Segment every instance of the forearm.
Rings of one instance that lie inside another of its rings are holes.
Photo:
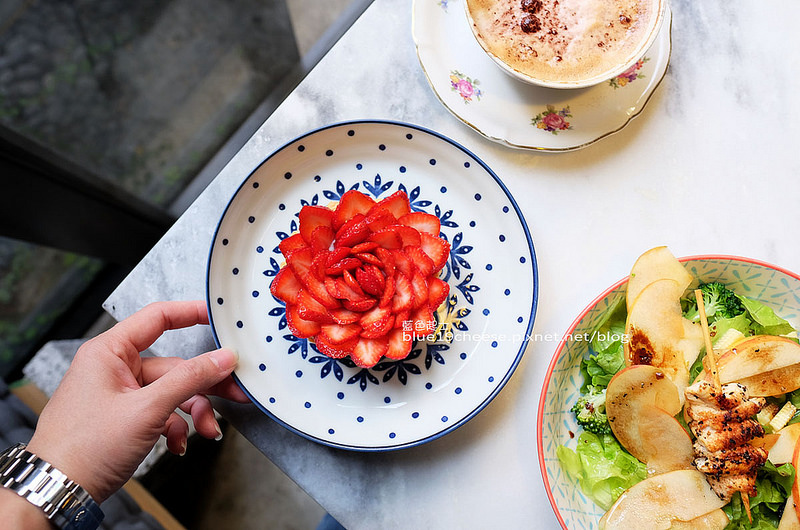
[[[3,527],[12,530],[53,530],[43,511],[18,495],[16,492],[0,487],[0,512],[3,518]]]

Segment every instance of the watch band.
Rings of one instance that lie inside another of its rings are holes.
[[[19,443],[5,450],[0,456],[0,486],[10,489],[36,506],[42,509],[51,523],[64,530],[96,530],[105,516],[98,505],[84,489],[50,464],[26,450],[26,444]]]

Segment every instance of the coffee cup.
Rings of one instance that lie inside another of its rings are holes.
[[[467,18],[477,41],[494,62],[510,75],[524,82],[544,87],[567,89],[593,86],[622,74],[639,60],[655,41],[664,18],[667,0],[465,0]]]

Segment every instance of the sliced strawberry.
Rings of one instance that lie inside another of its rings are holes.
[[[396,328],[388,333],[388,349],[385,355],[388,359],[397,360],[403,359],[407,357],[411,351],[413,344],[413,333],[409,331],[405,331],[401,328]]]
[[[319,279],[313,275],[308,275],[304,284],[306,289],[312,296],[315,299],[327,309],[334,309],[342,306],[337,298],[329,292],[324,281]]]
[[[339,294],[339,299],[348,300],[352,302],[358,302],[364,300],[367,296],[354,280],[355,287],[349,283],[343,278],[336,278],[336,283]],[[345,274],[349,274],[346,270]]]
[[[426,233],[421,233],[421,249],[432,259],[434,266],[434,272],[438,272],[444,265],[448,258],[450,250],[450,243],[444,240]]]
[[[325,270],[325,274],[330,276],[334,276],[338,275],[342,273],[346,270],[352,270],[360,267],[362,263],[360,259],[353,257],[347,257],[336,263],[327,267]]]
[[[295,304],[298,293],[302,287],[301,283],[296,277],[290,267],[282,267],[271,282],[270,289],[272,295],[287,304]]]
[[[289,265],[297,278],[302,282],[305,278],[311,274],[312,260],[312,252],[311,248],[306,246],[292,252],[287,258],[288,265]]]
[[[361,243],[353,247],[351,250],[353,254],[365,253],[373,250],[379,246],[377,243],[369,241]]]
[[[278,245],[281,252],[286,258],[295,250],[308,246],[300,233],[299,232],[282,240]]]
[[[348,271],[344,271],[342,277],[346,285],[350,287],[354,291],[362,298],[366,297],[360,285],[354,276]]]
[[[307,205],[300,210],[298,215],[299,219],[299,231],[305,241],[310,245],[313,232],[317,227],[322,226],[332,227],[334,212],[326,207]]]
[[[302,319],[316,322],[320,324],[331,324],[335,322],[326,307],[317,300],[306,289],[301,289],[298,294],[296,305],[297,313]]]
[[[398,219],[399,224],[409,226],[414,228],[421,233],[423,232],[438,237],[440,232],[440,221],[438,217],[424,212],[411,212]]]
[[[413,297],[412,308],[415,309],[422,307],[427,307],[428,305],[429,290],[426,278],[417,272],[415,272],[411,279]]]
[[[397,224],[385,228],[384,231],[391,231],[397,233],[400,237],[402,241],[403,247],[408,246],[419,246],[421,243],[420,233],[415,229],[409,226]]]
[[[391,250],[394,249],[401,249],[403,246],[403,241],[401,235],[395,231],[387,229],[383,229],[370,235],[369,240],[378,244],[382,248]]]
[[[370,231],[366,224],[364,214],[358,214],[346,222],[339,228],[335,235],[334,247],[352,247],[364,241],[370,235]]]
[[[378,267],[382,266],[382,262],[373,253],[366,252],[356,254],[356,257],[361,260],[365,264],[370,264],[374,266]]]
[[[372,339],[384,337],[393,329],[394,321],[394,316],[390,314],[382,320],[376,323],[369,328],[364,328],[361,333],[360,337]]]
[[[318,334],[315,339],[315,347],[324,355],[331,358],[338,359],[351,355],[360,338],[357,337],[349,341],[339,344],[334,344],[322,334]]]
[[[394,259],[394,263],[396,270],[401,272],[409,278],[412,276],[414,268],[412,263],[404,252],[398,249],[392,251],[392,255]]]
[[[449,284],[438,278],[433,277],[428,279],[429,296],[428,297],[428,307],[434,312],[448,297],[450,288]]]
[[[391,309],[378,306],[363,314],[359,321],[360,325],[364,328],[370,327],[376,323],[383,320],[387,317],[392,315]]]
[[[312,260],[310,271],[311,271],[312,275],[321,280],[325,277],[326,266],[330,252],[331,251],[325,250],[321,250],[315,254]],[[312,251],[313,254],[313,248]]]
[[[333,309],[329,311],[332,317],[337,324],[346,325],[355,323],[359,321],[362,315],[359,313],[343,308],[339,308],[337,309]]]
[[[375,365],[388,350],[388,340],[384,338],[372,339],[361,337],[351,354],[351,358],[356,365],[363,368],[370,368]]]
[[[375,207],[381,207],[386,209],[397,219],[410,212],[410,207],[407,194],[402,190],[396,192],[393,194],[377,203]]]
[[[386,275],[392,275],[395,269],[395,261],[393,253],[390,251],[381,247],[377,247],[374,252],[380,263],[379,267],[383,269]]]
[[[427,277],[431,275],[434,269],[434,264],[430,257],[418,246],[406,246],[403,250],[413,265],[423,277]]]
[[[395,278],[394,273],[385,277],[385,285],[379,301],[379,305],[383,307],[391,307],[392,302],[395,291]]]
[[[435,332],[436,324],[433,314],[429,307],[425,305],[412,313],[410,318],[413,322],[413,332],[416,338],[421,338],[434,333]]]
[[[356,190],[349,190],[343,194],[335,211],[333,221],[333,227],[337,230],[349,220],[358,214],[366,215],[369,210],[374,206],[375,202],[372,198]]]
[[[366,297],[362,299],[357,301],[343,300],[343,306],[347,309],[354,312],[361,313],[370,309],[376,305],[377,301],[373,298]]]
[[[287,324],[289,329],[294,336],[298,338],[307,338],[312,337],[318,334],[321,328],[320,324],[318,322],[307,320],[301,317],[297,305],[291,304],[287,304],[286,311]]]
[[[377,207],[370,210],[371,211],[367,214],[366,221],[368,226],[372,232],[377,232],[391,225],[397,224],[397,220],[394,215],[385,208],[381,207]]]
[[[358,337],[362,330],[361,325],[354,323],[352,324],[342,325],[338,324],[322,325],[319,337],[323,336],[332,344],[341,344],[350,341],[354,338]]]
[[[314,253],[317,253],[323,250],[329,250],[333,242],[335,235],[333,229],[329,226],[317,226],[311,234],[309,243]]]
[[[375,338],[383,336],[392,329],[394,322],[394,317],[389,307],[383,307],[378,306],[365,313],[360,320],[359,323],[362,329],[361,336],[367,338]]]
[[[382,272],[378,268],[373,265],[368,265],[355,270],[355,278],[361,288],[364,292],[372,295],[379,296],[382,294],[385,283]]]
[[[395,319],[395,328],[403,329],[408,332],[413,331],[413,321],[410,320],[410,311],[408,310],[396,312]]]
[[[414,301],[414,294],[412,288],[411,280],[406,275],[399,271],[397,271],[394,276],[395,286],[395,292],[392,301],[392,311],[396,314],[411,309]]]
[[[333,298],[340,299],[344,297],[341,292],[335,279],[329,276],[326,276],[323,282],[327,291]]]
[[[348,247],[338,247],[331,250],[328,255],[328,259],[326,265],[329,267],[347,257],[351,254],[351,249]]]

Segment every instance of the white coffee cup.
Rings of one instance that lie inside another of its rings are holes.
[[[565,89],[582,88],[598,84],[622,74],[639,60],[655,41],[665,16],[667,0],[465,0],[467,19],[478,42],[495,63],[507,73],[524,82],[544,87]]]

